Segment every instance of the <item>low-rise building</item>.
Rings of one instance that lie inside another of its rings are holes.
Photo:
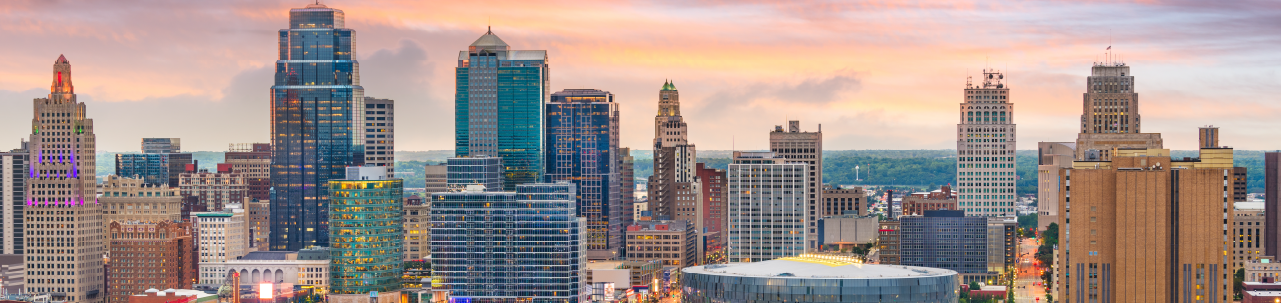
[[[218,302],[218,296],[214,294],[210,294],[203,291],[182,289],[168,289],[163,291],[152,288],[140,293],[128,297],[128,303],[211,303]]]
[[[595,289],[597,284],[611,284],[612,288],[618,290],[623,290],[640,286],[646,286],[650,289],[659,289],[663,266],[660,260],[642,261],[600,261],[587,263],[585,281]],[[611,287],[599,287],[603,289]]]
[[[902,215],[921,215],[930,210],[958,210],[957,197],[956,191],[952,191],[951,186],[942,186],[941,189],[928,192],[920,192],[905,196],[901,202]]]
[[[900,222],[896,220],[879,221],[878,238],[878,256],[880,264],[901,264],[900,243]]]
[[[697,262],[698,242],[696,231],[688,226],[685,221],[663,220],[659,221],[639,221],[628,227],[626,235],[627,256],[628,260],[645,261],[660,260],[663,266],[678,267],[694,266]]]
[[[1248,282],[1260,282],[1267,278],[1276,279],[1281,278],[1281,263],[1275,262],[1276,260],[1269,256],[1265,256],[1255,260],[1247,260],[1242,266],[1244,270],[1244,277],[1243,281]]]
[[[818,224],[819,242],[820,249],[831,251],[841,251],[849,249],[856,245],[873,243],[878,239],[879,218],[875,216],[862,216],[849,214],[847,215],[831,216],[820,219]],[[831,196],[824,196],[825,201]]]
[[[226,268],[228,272],[236,272],[240,274],[241,285],[252,285],[262,283],[286,283],[298,286],[312,286],[320,293],[327,293],[329,282],[330,253],[328,248],[314,247],[296,251],[251,251],[238,259],[226,261]]]
[[[868,212],[868,205],[865,194],[862,187],[843,188],[826,185],[823,189],[822,202],[820,206],[822,214],[821,217],[848,215],[867,216]],[[820,234],[819,238],[823,238]]]

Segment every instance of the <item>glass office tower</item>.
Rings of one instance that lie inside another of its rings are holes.
[[[169,175],[169,155],[158,153],[145,153],[141,154],[116,154],[115,171],[115,175],[125,177],[142,177],[144,183],[152,185],[168,185]]]
[[[328,246],[328,179],[342,179],[345,167],[362,165],[364,157],[363,136],[363,89],[359,84],[358,66],[355,53],[355,31],[344,27],[344,12],[317,4],[290,10],[290,28],[279,31],[279,59],[276,63],[275,84],[271,89],[273,151],[271,169],[271,178],[276,194],[271,203],[271,250],[298,250],[312,245]]]
[[[584,279],[585,249],[583,240],[585,219],[575,216],[575,186],[570,182],[550,184],[524,184],[516,186],[516,192],[483,192],[477,185],[460,192],[433,193],[431,215],[432,275],[438,278],[432,282],[432,291],[448,291],[452,302],[579,302]]]
[[[543,172],[543,107],[549,95],[548,58],[545,50],[509,50],[509,46],[498,37],[489,31],[460,53],[456,70],[456,157],[487,156],[503,158],[503,190],[512,191],[519,184],[541,182]]]
[[[330,192],[330,251],[331,256],[330,293],[336,295],[355,294],[364,296],[372,291],[386,293],[401,289],[403,238],[403,179],[388,179],[385,167],[362,167],[349,174],[345,180],[329,180],[328,185]]]
[[[503,186],[501,158],[479,156],[481,157],[470,157],[462,158],[456,157],[447,159],[446,164],[446,179],[447,187],[461,189],[468,185],[485,185],[485,191],[502,191]]]
[[[545,156],[546,166],[545,172],[547,182],[570,181],[578,187],[578,216],[587,218],[587,246],[594,254],[616,249],[621,245],[621,209],[619,193],[619,172],[617,166],[619,131],[619,110],[612,93],[594,89],[568,89],[551,94],[551,100],[546,107]],[[610,257],[609,253],[601,256]]]

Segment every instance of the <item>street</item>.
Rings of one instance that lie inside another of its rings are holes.
[[[1015,302],[1045,302],[1045,287],[1037,284],[1042,282],[1040,277],[1041,273],[1040,266],[1036,265],[1035,253],[1037,250],[1037,240],[1032,238],[1026,238],[1019,245],[1018,269],[1018,273],[1016,277]]]

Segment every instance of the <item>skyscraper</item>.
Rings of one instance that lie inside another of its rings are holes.
[[[394,138],[394,100],[365,97],[365,117],[363,121],[365,129],[365,164],[370,165],[387,167],[389,173],[394,172],[395,161],[394,156]]]
[[[728,262],[757,262],[798,255],[806,252],[808,207],[807,196],[808,163],[783,158],[771,152],[735,152],[733,161],[726,172],[728,192],[727,254]]]
[[[620,178],[617,164],[619,139],[619,110],[611,92],[592,89],[570,89],[552,93],[550,102],[546,104],[545,139],[546,182],[569,181],[577,186],[578,216],[587,218],[587,236],[585,240],[589,251],[589,259],[611,259],[621,245],[621,232]]]
[[[1003,72],[984,69],[980,84],[974,85],[968,81],[963,101],[960,105],[960,122],[957,126],[957,181],[960,209],[970,216],[1006,216],[1015,214],[1015,170],[1016,126],[1013,122],[1013,105],[1010,99],[1009,88],[1002,83]]]
[[[1266,230],[1265,251],[1265,255],[1270,256],[1278,256],[1281,252],[1281,151],[1275,151],[1264,153],[1265,169],[1264,173],[1265,201],[1265,209],[1264,213],[1266,218],[1265,223]]]
[[[169,176],[169,154],[159,153],[125,154],[126,153],[115,154],[115,175],[123,177],[138,177],[143,179],[145,183],[153,185],[161,185],[168,186]]]
[[[15,254],[20,255],[25,253],[23,236],[26,223],[24,219],[24,208],[27,200],[25,194],[29,176],[27,172],[30,165],[30,155],[27,150],[28,142],[22,141],[22,148],[16,149],[9,152],[0,152],[0,199],[0,220],[3,220],[0,229],[0,254]]]
[[[345,28],[344,12],[317,3],[300,9],[290,9],[290,28],[279,30],[279,59],[276,64],[275,85],[271,87],[273,153],[271,175],[276,195],[271,204],[271,246],[273,250],[298,250],[311,245],[328,246],[328,205],[327,180],[344,178],[345,167],[364,164],[364,100],[355,53],[355,30]]]
[[[38,98],[33,100],[34,112],[30,142],[31,164],[27,172],[28,182],[25,215],[28,226],[25,230],[26,254],[32,258],[28,262],[41,264],[47,268],[62,268],[75,270],[47,270],[31,267],[26,270],[27,293],[47,293],[52,295],[52,300],[72,302],[103,302],[105,295],[103,288],[103,246],[105,226],[102,221],[102,210],[96,200],[95,159],[95,138],[92,119],[86,118],[87,110],[85,104],[76,101],[69,61],[61,55],[54,63],[51,91],[47,98]]]
[[[618,149],[617,163],[620,177],[620,205],[622,206],[621,221],[621,226],[629,226],[635,221],[634,210],[635,196],[634,198],[635,186],[634,176],[635,178],[634,159],[631,155],[631,149],[626,147],[622,147]]]
[[[819,208],[819,203],[823,198],[823,167],[822,146],[823,141],[821,126],[817,132],[801,132],[800,127],[800,122],[796,120],[790,120],[786,132],[779,125],[774,131],[770,132],[770,147],[772,152],[781,157],[792,161],[805,163],[809,164],[808,171],[804,179],[807,185],[806,202],[809,210],[807,220],[808,249],[812,250],[817,249],[818,236],[816,223],[822,216],[821,210],[815,210]]]
[[[696,151],[695,145],[688,143],[688,127],[680,113],[679,92],[671,81],[665,82],[660,91],[658,112],[655,118],[655,134],[653,150],[653,173],[648,180],[648,208],[657,219],[675,219],[682,208],[692,213],[696,201],[677,202],[681,192],[680,188],[692,188],[695,181]]]
[[[1116,62],[1097,62],[1092,66],[1091,75],[1086,79],[1087,89],[1083,95],[1082,112],[1080,123],[1081,127],[1075,151],[1077,160],[1102,161],[1110,161],[1114,149],[1120,148],[1143,149],[1162,149],[1163,141],[1159,133],[1141,133],[1138,95],[1135,91],[1135,78],[1127,64]]]
[[[488,156],[503,158],[503,190],[512,191],[519,184],[541,182],[544,167],[543,132],[544,105],[550,92],[549,85],[548,58],[545,50],[513,50],[490,30],[469,46],[468,50],[460,52],[456,72],[456,91],[455,98],[456,156]]]

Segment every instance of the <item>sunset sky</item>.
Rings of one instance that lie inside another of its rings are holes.
[[[397,100],[396,148],[403,151],[452,149],[454,74],[457,54],[484,33],[487,24],[514,49],[548,49],[552,91],[589,87],[613,92],[622,109],[622,145],[644,150],[651,146],[658,91],[665,79],[672,79],[679,90],[691,141],[701,149],[766,149],[771,127],[798,118],[807,131],[822,123],[826,149],[953,149],[965,78],[989,67],[1005,71],[1015,109],[1019,149],[1035,149],[1038,141],[1074,141],[1087,77],[1092,62],[1104,60],[1105,48],[1132,67],[1145,131],[1162,133],[1169,149],[1195,149],[1197,125],[1222,126],[1222,143],[1241,149],[1281,149],[1281,2],[1273,1],[858,1],[429,1],[329,0],[322,3],[345,11],[347,27],[356,30],[361,82],[367,95]],[[0,103],[0,149],[9,150],[30,134],[31,100],[48,94],[53,61],[63,53],[71,63],[76,91],[95,122],[99,151],[138,151],[141,137],[180,137],[186,151],[222,151],[231,143],[270,142],[269,93],[277,50],[276,31],[288,27],[288,9],[304,7],[309,1],[248,0],[244,1],[9,1],[0,1]]]

